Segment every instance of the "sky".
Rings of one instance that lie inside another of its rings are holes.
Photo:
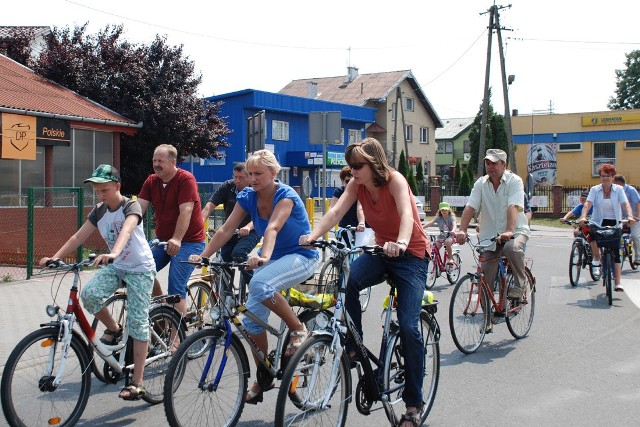
[[[200,95],[211,96],[247,89],[277,92],[292,80],[346,75],[348,66],[358,67],[360,74],[410,69],[441,119],[476,116],[482,102],[487,57],[489,16],[486,12],[494,1],[466,0],[435,1],[397,0],[390,2],[375,0],[329,0],[310,2],[297,0],[204,2],[195,0],[159,1],[32,0],[27,2],[5,2],[0,19],[0,26],[39,25],[71,28],[88,22],[88,33],[96,33],[109,24],[124,24],[126,40],[147,45],[158,35],[166,36],[169,45],[183,45],[184,53],[202,76]],[[637,20],[640,4],[631,0],[513,0],[500,10],[506,74],[516,76],[509,88],[509,105],[521,114],[566,113],[605,111],[610,97],[615,95],[616,69],[624,69],[625,54],[640,48]],[[490,84],[492,88],[492,104],[497,112],[504,113],[498,41],[494,33],[491,51]]]

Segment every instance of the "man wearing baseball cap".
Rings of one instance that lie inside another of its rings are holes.
[[[471,220],[477,213],[481,214],[479,221],[480,229],[479,238],[483,240],[498,236],[497,243],[482,254],[484,258],[490,260],[503,255],[507,257],[515,279],[515,286],[509,290],[508,298],[521,299],[526,289],[526,279],[524,267],[524,247],[530,234],[527,219],[524,212],[524,199],[525,195],[522,179],[507,169],[507,153],[500,149],[488,149],[484,158],[485,169],[487,174],[476,181],[462,215],[459,230],[456,235],[459,244],[465,244],[467,237],[467,229]],[[481,263],[489,283],[494,283],[496,274],[498,263],[489,261]],[[491,332],[491,324],[489,324],[486,332]]]

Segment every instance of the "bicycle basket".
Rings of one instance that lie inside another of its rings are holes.
[[[602,228],[591,224],[590,231],[591,238],[596,240],[598,247],[605,248],[616,249],[620,247],[620,243],[622,234],[622,230],[619,228]]]

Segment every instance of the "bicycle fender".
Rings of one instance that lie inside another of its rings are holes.
[[[88,349],[88,343],[83,336],[79,332],[72,328],[72,341],[75,340],[79,341],[82,345],[83,350],[84,348],[85,356],[90,360],[90,355]],[[59,331],[61,326],[59,321],[53,321],[41,324],[40,325],[41,328],[46,328],[55,329]]]

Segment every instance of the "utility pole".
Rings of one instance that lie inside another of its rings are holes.
[[[397,169],[399,165],[396,164],[396,159],[400,159],[397,153],[397,144],[398,110],[399,105],[402,116],[402,130],[404,142],[405,150],[405,155],[408,159],[408,144],[406,138],[405,129],[405,125],[404,108],[402,102],[401,88],[398,86],[396,89],[396,96],[394,108],[394,132],[392,138],[392,154],[391,163],[392,167]]]
[[[505,65],[504,53],[501,32],[502,28],[499,21],[499,10],[512,7],[511,5],[503,6],[493,5],[485,12],[480,14],[489,13],[489,26],[487,56],[485,75],[484,98],[483,98],[481,123],[477,170],[478,176],[482,176],[484,164],[479,160],[483,157],[486,150],[486,129],[488,122],[489,88],[492,39],[493,31],[496,30],[498,39],[502,79],[504,103],[505,107],[505,131],[507,135],[508,148],[509,152],[508,157],[510,168],[514,173],[517,173],[516,168],[511,122],[511,115],[508,97],[508,86]]]

